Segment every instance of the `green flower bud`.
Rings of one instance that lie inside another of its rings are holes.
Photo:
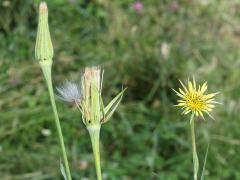
[[[98,67],[93,67],[89,68],[86,68],[82,77],[82,91],[83,95],[82,106],[83,115],[84,115],[85,124],[100,124],[101,116],[104,112],[103,113],[103,108],[101,108],[101,99],[102,79],[102,75],[103,71]]]
[[[36,41],[35,50],[35,55],[36,59],[42,61],[47,60],[51,60],[53,57],[54,51],[53,53],[53,48],[50,35],[48,23],[48,10],[47,6],[45,2],[41,2],[39,8],[39,13],[38,28]]]

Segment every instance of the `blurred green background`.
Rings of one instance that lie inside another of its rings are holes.
[[[206,179],[217,180],[235,180],[240,179],[240,124],[240,79],[240,0],[210,0],[146,0],[139,2],[143,6],[135,5],[136,1],[130,0],[113,1],[109,0],[104,0],[100,3],[88,0],[48,0],[50,29],[55,50],[53,70],[53,76],[55,87],[68,78],[78,80],[84,67],[94,65],[101,65],[105,68],[103,97],[105,103],[118,93],[122,86],[128,87],[121,104],[111,121],[104,125],[101,132],[101,147],[103,176],[109,180],[145,180],[149,179],[172,180],[192,179],[192,162],[190,130],[188,116],[182,116],[181,111],[174,107],[177,97],[171,89],[179,86],[178,79],[185,81],[194,75],[198,83],[208,82],[210,91],[221,91],[216,99],[224,104],[218,106],[213,113],[216,121],[211,120],[208,116],[206,122],[198,118],[196,124],[197,144],[201,168],[208,142],[210,145],[209,154],[206,169]],[[59,169],[60,151],[52,111],[45,83],[39,66],[34,57],[34,50],[37,25],[37,14],[39,1],[0,0],[0,7],[0,180],[24,180],[61,179]],[[88,134],[81,120],[80,112],[72,106],[57,100],[57,104],[60,116],[72,172],[74,179],[96,180],[91,146]]]

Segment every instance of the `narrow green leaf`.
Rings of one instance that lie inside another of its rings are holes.
[[[204,176],[205,172],[207,159],[209,147],[209,145],[208,143],[207,149],[205,155],[203,167],[201,175],[201,180],[204,180]]]
[[[195,175],[197,176],[199,168],[199,162],[198,157],[196,152],[194,152],[194,161],[193,159],[194,163],[194,167],[196,174]]]
[[[62,175],[64,179],[64,180],[68,180],[67,179],[65,168],[61,161],[60,162],[60,170]]]

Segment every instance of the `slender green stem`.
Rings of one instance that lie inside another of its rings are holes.
[[[98,180],[102,180],[101,171],[100,155],[99,144],[100,128],[102,126],[98,125],[90,125],[88,126],[87,127],[87,128],[89,132],[91,140],[94,156],[95,160],[95,164],[97,177]]]
[[[40,63],[44,76],[46,80],[49,93],[50,97],[50,99],[54,115],[56,125],[59,139],[62,152],[62,155],[64,164],[66,171],[67,178],[68,180],[72,180],[69,166],[66,151],[64,141],[61,128],[60,122],[57,109],[56,106],[53,89],[52,83],[51,70],[51,66],[52,62],[47,60],[44,62]]]
[[[193,168],[194,176],[194,180],[197,180],[197,177],[199,166],[198,158],[197,153],[196,146],[195,135],[194,120],[194,114],[192,114],[190,121],[191,132],[192,142],[193,158]]]

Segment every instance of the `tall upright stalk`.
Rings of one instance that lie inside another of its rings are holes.
[[[193,168],[194,176],[194,180],[197,180],[197,176],[199,167],[199,163],[197,153],[196,147],[195,134],[194,119],[194,114],[191,115],[190,124],[191,131],[192,143],[193,159]]]
[[[44,75],[47,85],[49,93],[51,103],[54,115],[55,123],[56,123],[57,131],[61,148],[63,160],[66,172],[67,179],[70,180],[72,179],[71,176],[70,170],[67,157],[64,141],[61,128],[60,122],[57,109],[56,106],[53,89],[52,82],[51,72],[51,68],[52,62],[47,60],[43,61],[40,61],[40,65]]]
[[[44,76],[46,81],[50,97],[50,99],[54,115],[54,117],[57,129],[58,135],[59,140],[62,153],[63,160],[65,168],[64,169],[67,180],[71,180],[71,175],[67,158],[66,150],[65,147],[61,128],[58,114],[56,106],[55,101],[52,82],[52,77],[51,73],[52,65],[53,54],[54,54],[48,23],[48,10],[47,5],[45,2],[41,2],[39,7],[39,11],[38,28],[36,41],[35,52],[36,59],[38,60]]]
[[[98,180],[102,180],[101,171],[100,155],[99,144],[100,128],[102,126],[98,125],[90,125],[92,126],[87,126],[87,130],[88,129],[91,140],[93,152],[94,154],[95,163],[97,178]]]
[[[215,93],[205,94],[205,93],[207,89],[207,82],[206,82],[201,85],[197,85],[194,77],[193,76],[193,81],[188,80],[188,83],[186,87],[180,80],[182,87],[183,88],[179,88],[179,91],[174,90],[176,93],[180,98],[177,105],[175,106],[181,107],[182,110],[183,108],[183,114],[187,114],[191,112],[192,114],[190,120],[190,124],[192,141],[193,161],[193,166],[194,180],[197,180],[198,178],[199,161],[198,159],[195,139],[194,118],[195,114],[196,116],[204,118],[204,113],[208,114],[211,118],[213,118],[210,113],[215,106],[214,104],[219,104],[219,103],[215,101],[213,97],[219,93]]]

